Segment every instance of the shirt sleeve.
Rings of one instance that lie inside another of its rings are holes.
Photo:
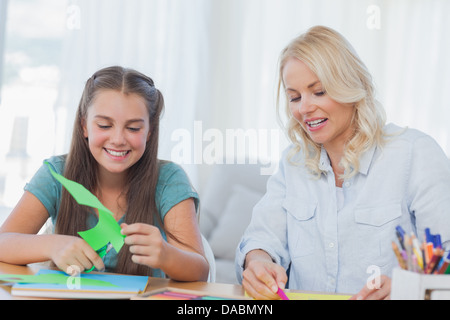
[[[290,259],[287,244],[286,211],[283,206],[286,192],[285,183],[285,171],[284,167],[285,163],[282,161],[278,170],[274,175],[269,178],[267,185],[267,192],[254,208],[251,221],[244,234],[236,250],[235,266],[237,279],[241,284],[242,280],[242,274],[246,256],[248,252],[258,249],[264,250],[272,259],[276,263],[287,269],[290,263]]]
[[[199,198],[198,194],[194,189],[185,171],[178,165],[172,162],[168,162],[161,165],[159,178],[155,197],[158,210],[163,221],[168,211],[177,204],[187,199],[191,198],[194,200],[196,212],[198,212],[199,202]]]
[[[431,137],[425,135],[415,140],[412,151],[410,175],[408,186],[408,197],[409,209],[416,223],[417,235],[423,235],[425,228],[429,228],[433,234],[440,234],[444,245],[447,251],[450,249],[450,186],[450,161],[440,147]]]
[[[52,177],[47,165],[43,164],[31,179],[24,187],[24,191],[28,191],[38,198],[40,202],[44,205],[48,212],[50,218],[55,222],[59,206],[62,188],[61,184]],[[60,157],[53,157],[46,160],[52,167],[55,172],[60,173],[62,172],[64,165],[64,160]]]

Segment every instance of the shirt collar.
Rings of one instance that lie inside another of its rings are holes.
[[[359,172],[365,175],[367,175],[372,162],[375,154],[376,148],[376,146],[372,146],[369,150],[362,154],[362,155],[360,159],[360,163]]]
[[[321,147],[321,151],[319,163],[319,169],[322,171],[330,171],[332,170],[329,158],[327,153],[324,147],[322,145]]]
[[[376,146],[372,146],[369,150],[362,154],[360,158],[360,162],[359,171],[362,174],[367,175],[374,156],[376,150]],[[322,145],[321,150],[319,166],[319,169],[323,171],[331,171],[332,169],[328,155],[324,147]]]

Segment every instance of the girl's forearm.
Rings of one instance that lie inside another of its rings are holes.
[[[50,252],[52,245],[56,240],[54,235],[37,235],[13,233],[0,234],[0,261],[11,264],[24,265],[32,263],[42,262],[50,260]]]
[[[207,281],[209,272],[209,264],[205,257],[198,253],[179,249],[172,245],[168,244],[167,252],[165,256],[168,258],[164,261],[160,269],[173,280],[182,281]]]

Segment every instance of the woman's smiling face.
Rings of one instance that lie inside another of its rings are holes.
[[[292,116],[297,120],[308,135],[315,143],[323,145],[327,149],[343,148],[345,144],[351,137],[353,133],[352,121],[354,110],[351,104],[341,104],[331,99],[327,94],[318,78],[305,63],[294,57],[288,59],[283,69],[283,80]]]
[[[103,90],[98,93],[88,110],[86,119],[83,124],[84,137],[88,138],[89,148],[92,154],[98,163],[101,171],[103,169],[110,173],[124,173],[141,158],[145,150],[150,128],[148,111],[144,99],[136,94],[125,94],[119,91],[113,90]]]

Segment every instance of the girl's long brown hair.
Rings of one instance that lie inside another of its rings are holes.
[[[87,139],[83,135],[82,123],[86,118],[88,109],[91,105],[97,94],[103,90],[116,90],[128,94],[137,94],[145,99],[149,115],[150,133],[150,138],[147,142],[144,153],[138,162],[128,170],[128,190],[124,190],[127,201],[125,223],[130,224],[139,222],[164,227],[157,209],[155,201],[155,195],[160,163],[157,158],[158,148],[160,116],[164,108],[164,101],[161,92],[155,87],[152,79],[134,70],[115,66],[102,69],[95,73],[87,82],[77,110],[70,150],[66,158],[64,176],[81,184],[95,194],[98,182],[98,164],[90,152]],[[90,210],[77,204],[67,191],[63,188],[59,212],[55,227],[55,233],[77,236],[77,232],[87,229],[86,222]],[[125,244],[118,256],[118,260],[115,272],[120,273],[132,274],[151,275],[151,271],[149,267],[136,264],[131,261],[131,254]]]

